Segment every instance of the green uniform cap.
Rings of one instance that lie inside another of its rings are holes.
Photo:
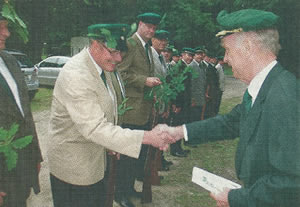
[[[126,37],[128,33],[130,30],[130,26],[126,24],[93,24],[95,25],[90,25],[88,28],[88,34],[87,36],[91,38],[100,40],[106,43],[107,43],[107,47],[114,49],[122,50],[126,50]]]
[[[270,28],[274,28],[277,23],[279,18],[280,17],[274,14],[275,13],[260,10],[252,9],[244,9],[235,12],[229,13],[228,12],[224,10],[219,13],[217,17],[217,21],[223,30],[216,35],[217,37],[221,37],[234,33],[243,31],[247,32],[248,31],[252,31]]]
[[[168,40],[169,34],[169,32],[165,30],[156,30],[155,33],[154,38],[160,39],[164,39]]]
[[[207,52],[205,48],[205,46],[201,46],[194,48],[196,54],[197,53],[206,53]]]
[[[144,13],[137,16],[138,21],[142,21],[142,22],[151,24],[158,25],[160,23],[161,17],[159,14],[153,13]]]
[[[0,20],[7,20],[9,25],[10,26],[12,31],[16,32],[19,36],[24,42],[25,43],[27,43],[29,39],[29,35],[26,24],[23,21],[17,14],[13,6],[13,5],[10,4],[9,1],[5,2],[4,1],[0,1],[1,12],[0,13]]]
[[[195,50],[194,49],[185,47],[185,48],[182,49],[181,53],[188,53],[194,55],[195,54]]]
[[[177,49],[173,49],[172,52],[172,57],[175,56],[180,56],[180,54],[178,50]]]
[[[173,45],[167,45],[165,49],[163,50],[165,51],[169,51],[173,52],[174,48],[175,49]]]

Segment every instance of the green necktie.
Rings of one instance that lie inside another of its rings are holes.
[[[149,43],[146,43],[145,45],[145,49],[148,62],[150,63],[149,50],[149,45],[150,47]]]
[[[163,63],[163,59],[162,55],[159,55],[159,59],[161,63],[162,65]]]
[[[106,87],[107,87],[106,78],[104,71],[102,71],[101,76],[102,79]]]
[[[247,113],[249,112],[252,106],[252,98],[250,94],[248,93],[248,89],[247,89],[244,94],[243,98],[243,102]]]

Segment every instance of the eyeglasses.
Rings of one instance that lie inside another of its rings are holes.
[[[113,56],[121,55],[121,51],[119,50],[114,49],[110,48],[109,48],[104,44],[101,45]]]

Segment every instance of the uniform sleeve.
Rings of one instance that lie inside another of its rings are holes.
[[[189,143],[194,144],[199,144],[207,142],[222,140],[229,139],[233,139],[239,136],[239,132],[240,116],[241,105],[239,104],[229,113],[225,115],[219,115],[215,117],[206,120],[190,123],[186,125],[188,136]]]

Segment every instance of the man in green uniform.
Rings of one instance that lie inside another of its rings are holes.
[[[216,35],[222,37],[222,45],[226,50],[224,59],[232,68],[235,77],[248,84],[242,103],[237,105],[230,113],[205,120],[188,124],[174,128],[165,128],[175,137],[179,139],[183,137],[191,143],[201,143],[240,137],[236,155],[236,172],[238,177],[243,183],[243,187],[236,189],[225,189],[220,193],[211,195],[216,201],[218,207],[283,207],[300,206],[300,158],[299,102],[299,82],[294,75],[286,70],[276,61],[278,52],[280,48],[278,32],[275,28],[279,17],[271,12],[250,9],[246,9],[229,14],[224,11],[220,12],[217,18],[218,22],[225,30]]]

